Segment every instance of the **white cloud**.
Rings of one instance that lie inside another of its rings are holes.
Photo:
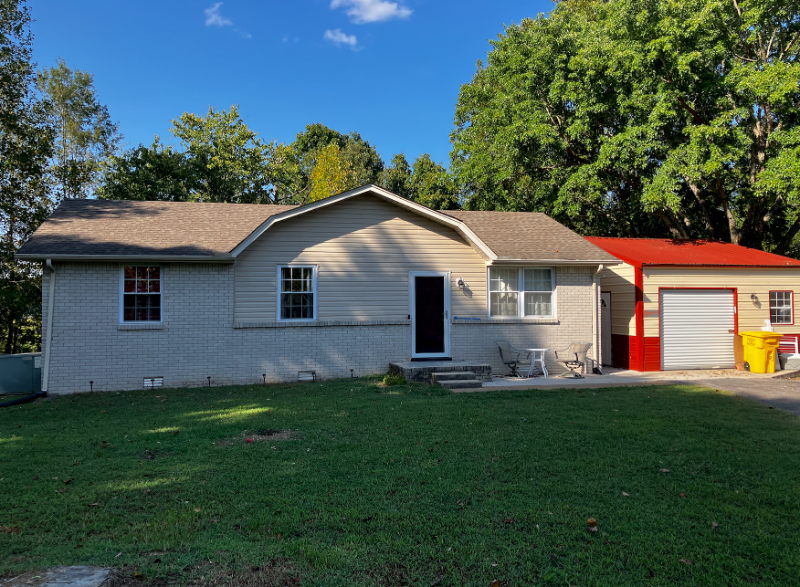
[[[231,19],[220,14],[220,8],[223,4],[223,2],[217,2],[204,10],[206,19],[204,24],[208,27],[211,26],[224,27],[233,25],[233,21]],[[243,38],[248,39],[252,38],[251,34],[238,28],[234,28],[233,31]]]
[[[207,26],[228,26],[234,24],[231,20],[225,17],[220,14],[220,8],[223,4],[222,2],[218,2],[203,11],[206,17],[205,24]]]
[[[332,9],[340,8],[345,8],[347,14],[355,24],[361,24],[373,22],[381,22],[396,19],[404,19],[409,17],[413,11],[407,7],[397,3],[385,0],[332,0],[331,5]]]
[[[348,45],[352,48],[357,48],[357,39],[355,35],[348,35],[341,31],[341,29],[336,29],[334,30],[326,30],[324,34],[324,39],[338,45]]]

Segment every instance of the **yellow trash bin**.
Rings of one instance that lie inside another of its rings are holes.
[[[745,369],[755,373],[775,373],[776,356],[782,335],[779,333],[763,331],[739,332],[743,340]]]

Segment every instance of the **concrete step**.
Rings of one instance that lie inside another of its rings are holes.
[[[445,381],[462,380],[472,380],[476,379],[476,374],[472,371],[448,371],[446,372],[434,372],[431,376],[433,382],[436,383]]]
[[[482,388],[482,381],[475,379],[469,380],[447,380],[437,382],[446,389],[459,389]]]
[[[476,378],[483,381],[492,381],[492,370],[490,365],[471,361],[454,360],[452,361],[401,361],[391,362],[389,366],[389,373],[395,375],[404,375],[407,381],[422,382],[428,383],[433,381],[432,376],[435,373],[460,372],[473,372]]]

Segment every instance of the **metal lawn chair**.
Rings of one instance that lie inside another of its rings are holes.
[[[583,375],[576,371],[583,367],[586,361],[586,356],[588,351],[591,347],[593,343],[581,343],[573,342],[567,348],[562,351],[555,351],[556,362],[560,363],[568,369],[569,373],[560,375],[563,378],[583,378]]]
[[[531,359],[531,352],[515,349],[506,339],[499,339],[494,341],[498,346],[501,359],[504,365],[508,366],[511,371],[511,376],[516,377],[521,377],[517,369],[525,361]]]

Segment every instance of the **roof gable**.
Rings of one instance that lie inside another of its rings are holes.
[[[495,259],[496,255],[465,223],[413,201],[388,191],[372,184],[368,184],[312,203],[304,205],[268,218],[245,239],[231,251],[231,256],[236,257],[240,254],[268,229],[276,223],[327,207],[352,198],[368,194],[379,198],[433,220],[441,224],[451,227],[469,242],[473,244],[489,259]]]

